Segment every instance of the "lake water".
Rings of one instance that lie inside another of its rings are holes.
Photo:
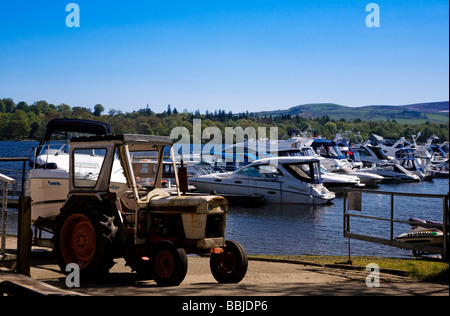
[[[256,208],[237,206],[231,206],[227,218],[226,238],[241,242],[248,254],[301,255],[305,254],[324,255],[348,255],[348,239],[343,237],[343,198],[338,196],[331,204],[323,206],[290,205],[268,204]],[[407,220],[411,217],[442,221],[442,199],[395,197],[394,219]],[[411,193],[440,194],[447,194],[449,190],[449,179],[435,179],[430,182],[395,184],[384,184],[375,190]],[[357,240],[350,240],[351,255],[362,255],[396,257],[411,257],[411,251]],[[378,194],[363,194],[362,215],[390,218],[390,197]],[[388,239],[390,232],[390,223],[351,219],[351,232],[380,237]],[[32,142],[0,142],[0,157],[23,157],[28,156],[30,149],[38,143]],[[17,211],[9,209],[7,220],[7,233],[14,234],[17,230]],[[405,224],[394,224],[394,236],[407,231],[410,227]],[[21,169],[21,163],[0,163],[0,169]]]

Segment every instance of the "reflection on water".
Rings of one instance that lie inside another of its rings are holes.
[[[341,226],[328,227],[328,218],[335,217],[333,214],[337,205],[333,204],[323,206],[267,204],[260,208],[253,208],[231,207],[229,213],[227,220],[227,238],[233,239],[237,240],[243,244],[249,254],[288,254],[321,253],[325,251],[326,245],[330,244],[329,238],[334,239],[334,235],[338,234]]]

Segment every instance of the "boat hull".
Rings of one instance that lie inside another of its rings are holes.
[[[274,187],[260,186],[256,185],[234,184],[229,183],[223,180],[219,183],[212,181],[205,181],[202,179],[196,179],[194,180],[190,180],[190,184],[194,186],[199,192],[205,193],[209,193],[213,192],[217,194],[255,195],[260,195],[264,197],[265,202],[272,203],[295,204],[320,205],[328,203],[334,199],[334,194],[322,195],[320,196],[314,193],[311,188],[306,192],[295,187],[281,187],[281,183],[277,183],[278,188]]]

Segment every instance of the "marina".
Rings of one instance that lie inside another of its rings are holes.
[[[449,104],[448,41],[449,1],[386,1],[381,3],[322,1],[129,1],[123,4],[113,0],[60,4],[48,1],[25,7],[15,0],[2,3],[1,53],[0,106],[0,296],[165,296],[150,306],[166,313],[185,311],[285,312],[299,308],[297,298],[273,300],[268,296],[401,296],[448,296],[450,247]]]
[[[182,284],[188,273],[188,253],[196,275],[195,280],[206,278],[204,270],[210,270],[215,282],[237,284],[244,287],[261,283],[253,278],[266,269],[278,288],[291,288],[291,295],[302,295],[297,284],[285,281],[274,273],[283,263],[297,281],[298,270],[293,271],[290,263],[282,261],[270,263],[247,257],[266,255],[297,256],[301,255],[342,256],[348,252],[348,261],[326,267],[332,269],[352,266],[351,256],[406,258],[429,255],[448,261],[448,177],[425,182],[416,175],[418,181],[378,181],[369,189],[354,175],[331,173],[320,165],[323,157],[312,155],[295,155],[257,158],[232,172],[218,172],[209,164],[209,174],[195,174],[175,158],[171,140],[167,137],[129,134],[115,135],[107,134],[73,137],[67,142],[58,142],[53,150],[49,141],[31,149],[27,159],[0,157],[5,164],[23,163],[21,186],[12,186],[18,181],[1,173],[2,193],[2,209],[0,266],[16,271],[21,277],[8,273],[1,273],[0,295],[43,295],[57,291],[39,278],[50,276],[33,265],[33,247],[44,247],[52,257],[48,263],[54,271],[58,265],[61,272],[75,261],[84,282],[98,281],[107,279],[120,289],[119,295],[127,295],[128,287],[110,277],[116,273],[128,275],[127,281],[143,283],[139,279],[147,276],[160,287],[191,287],[192,275]],[[313,288],[335,281],[334,272],[323,270],[328,276],[310,275],[315,281]],[[6,239],[17,236],[17,249],[12,248],[14,254],[6,252]],[[337,170],[351,167],[341,156],[334,166]],[[80,295],[100,295],[94,289],[82,286]],[[15,206],[15,196],[20,196],[17,210],[8,209],[8,204]],[[79,295],[73,292],[59,290],[60,295]],[[343,275],[338,281],[344,285],[350,279]],[[274,294],[277,290],[266,287],[263,293]],[[330,186],[330,178],[334,177],[339,185]],[[171,151],[168,161],[164,152],[167,147]],[[249,265],[252,260],[249,276],[245,278]],[[53,281],[54,286],[61,287],[59,281]],[[30,228],[33,222],[34,237]],[[209,269],[204,266],[209,260]],[[201,160],[196,166],[205,164]]]
[[[333,201],[324,205],[305,205],[266,203],[257,207],[247,206],[240,202],[231,204],[227,218],[228,222],[226,234],[231,239],[240,240],[250,254],[298,255],[303,254],[334,255],[340,255],[348,253],[348,239],[343,237],[342,217],[343,201],[343,196],[338,193]],[[428,220],[442,221],[442,202],[418,199],[412,200],[401,198],[395,205],[395,213],[398,220],[407,220],[412,217],[421,218]],[[382,184],[372,190],[411,193],[436,194],[448,194],[449,178],[436,178],[432,181]],[[412,257],[411,251],[357,240],[351,240],[351,253],[355,255],[368,255],[394,257]],[[27,156],[31,149],[37,143],[31,142],[0,142],[2,155],[17,156],[18,151],[23,156]],[[384,216],[383,212],[389,212],[389,208],[384,204],[389,202],[379,196],[375,195],[367,198],[364,202],[366,209],[376,210],[373,216]],[[16,210],[10,209],[7,214],[6,232],[13,235],[17,234],[17,226],[18,214]],[[408,230],[407,225],[399,225],[394,234],[399,235]],[[22,162],[7,163],[7,168],[18,169],[22,167]],[[370,227],[374,234],[383,233],[384,229],[380,227]],[[356,223],[351,227],[357,229],[360,224]]]

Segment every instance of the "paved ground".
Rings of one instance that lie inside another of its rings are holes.
[[[240,284],[218,284],[212,276],[209,269],[209,258],[189,257],[188,262],[188,273],[182,284],[177,287],[158,287],[154,281],[146,281],[138,280],[135,273],[131,272],[130,268],[126,267],[123,260],[116,260],[116,264],[111,270],[110,277],[101,284],[93,284],[83,285],[79,288],[67,288],[65,284],[65,276],[61,274],[51,254],[47,249],[33,250],[31,274],[32,279],[42,282],[46,286],[50,285],[57,289],[67,290],[84,295],[115,296],[158,296],[162,295],[195,296],[302,296],[324,295],[328,296],[351,295],[386,295],[390,296],[403,295],[449,296],[449,286],[440,284],[420,282],[406,277],[402,277],[380,273],[380,287],[366,287],[366,278],[369,272],[320,267],[308,265],[273,262],[264,262],[250,260],[247,275]],[[27,283],[26,278],[10,273],[0,272],[0,283],[5,280],[15,281],[22,284]]]

